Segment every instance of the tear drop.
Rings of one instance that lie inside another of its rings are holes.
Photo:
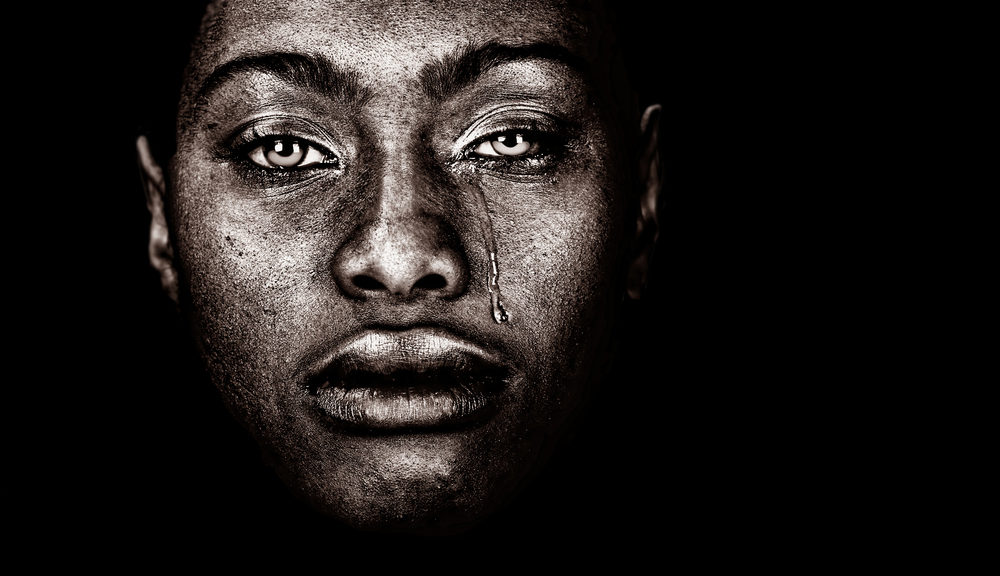
[[[491,311],[493,320],[498,324],[508,323],[510,316],[503,303],[499,283],[499,267],[497,259],[496,241],[491,219],[488,210],[484,193],[480,188],[474,186],[477,193],[473,194],[478,204],[481,228],[489,261],[487,279],[487,287],[490,297]]]
[[[493,318],[497,324],[508,322],[509,316],[502,302],[498,278],[499,276],[499,271],[496,259],[496,255],[494,251],[490,250],[489,255],[490,264],[488,278],[488,289],[490,294]]]

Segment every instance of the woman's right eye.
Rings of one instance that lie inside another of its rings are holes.
[[[336,166],[338,161],[336,156],[316,144],[300,138],[282,136],[262,138],[248,147],[247,157],[251,162],[260,167],[271,170],[294,170],[325,165]]]

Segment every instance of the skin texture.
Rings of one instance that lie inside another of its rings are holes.
[[[235,417],[251,432],[288,488],[323,513],[365,530],[452,531],[471,525],[501,505],[547,456],[569,416],[586,398],[607,367],[617,305],[641,283],[648,247],[636,246],[635,218],[649,228],[652,221],[650,170],[629,159],[655,138],[655,127],[641,131],[638,115],[623,107],[600,18],[563,3],[371,2],[228,2],[210,7],[194,50],[180,104],[176,155],[164,169],[144,155],[152,219],[150,251],[164,286],[190,320],[207,369]],[[309,387],[320,367],[345,343],[365,332],[402,333],[415,327],[449,335],[482,351],[508,371],[492,414],[469,425],[381,431],[340,426],[323,416]],[[278,135],[310,148],[314,165],[290,171],[255,165]],[[512,129],[523,132],[532,152],[516,159],[479,155]],[[508,319],[498,323],[494,300],[500,292]],[[478,66],[458,65],[471,53],[479,54]],[[230,64],[265,54],[250,67]],[[600,398],[613,409],[622,399]]]

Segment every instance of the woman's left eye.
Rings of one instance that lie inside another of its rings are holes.
[[[530,134],[516,131],[510,131],[492,136],[476,145],[472,152],[477,155],[484,157],[499,157],[503,156],[516,157],[537,154],[541,148],[540,142]]]
[[[299,169],[321,164],[335,164],[336,158],[324,150],[304,140],[288,137],[274,137],[266,139],[258,145],[250,149],[246,156],[254,163],[262,168],[284,170]]]

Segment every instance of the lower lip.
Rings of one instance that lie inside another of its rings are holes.
[[[438,387],[428,386],[403,388],[395,387],[351,387],[330,385],[316,391],[316,401],[322,413],[334,423],[358,430],[387,431],[427,430],[470,425],[487,420],[495,411],[497,393],[500,386],[499,381],[470,378],[470,383]]]

